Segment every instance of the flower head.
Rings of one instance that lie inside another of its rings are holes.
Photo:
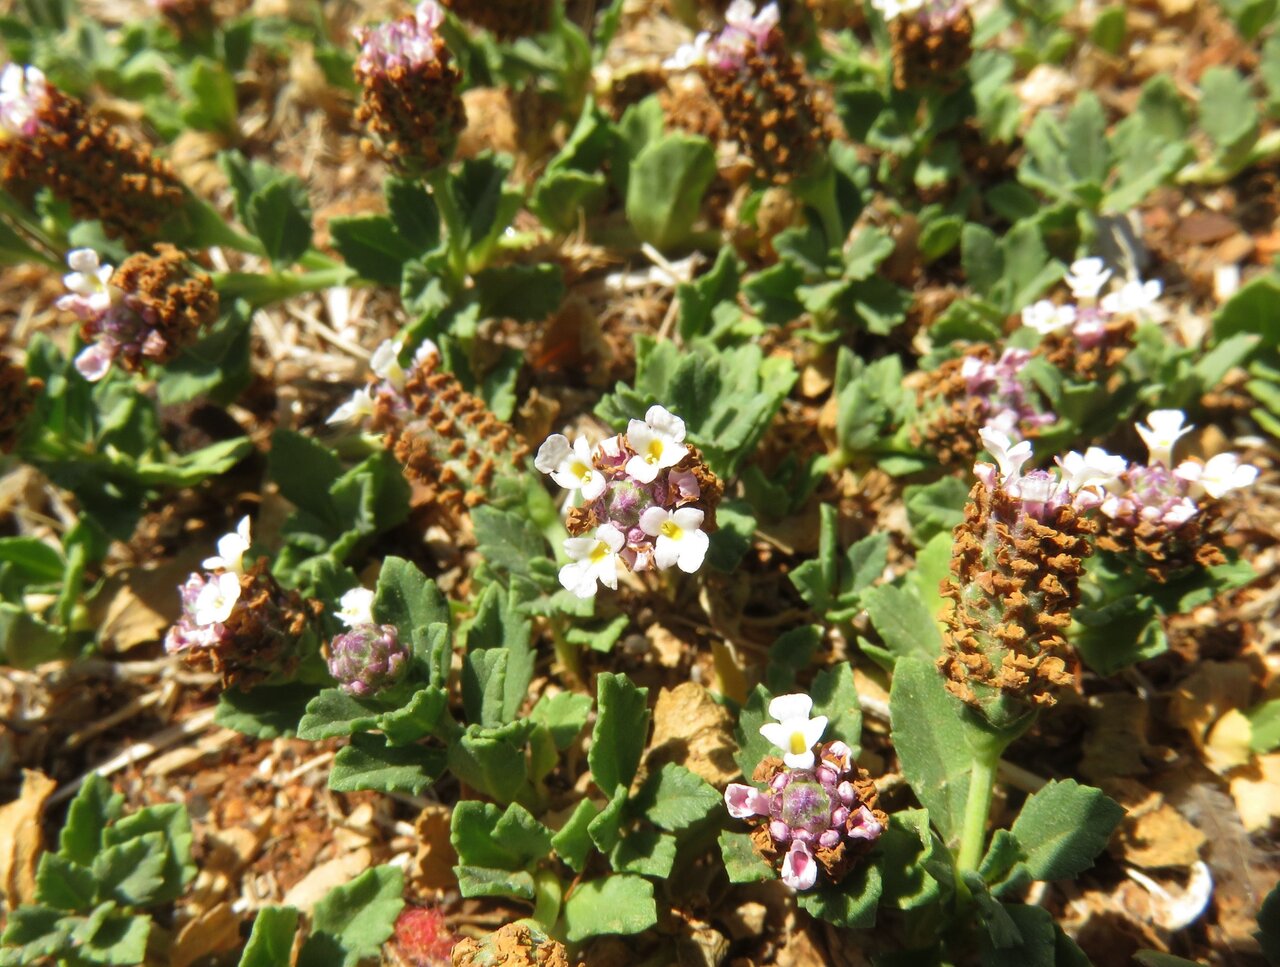
[[[1020,474],[1022,465],[1032,457],[1032,445],[1028,440],[1022,440],[1014,444],[1009,434],[1001,430],[989,426],[981,429],[979,435],[986,449],[996,458],[1000,476],[1000,483],[1016,479]]]
[[[344,692],[357,697],[370,696],[394,686],[408,670],[408,651],[399,640],[396,626],[362,623],[336,636],[329,645],[328,669]]]
[[[686,431],[684,421],[672,414],[660,405],[654,404],[646,413],[644,421],[631,419],[627,432],[627,440],[635,454],[626,464],[626,472],[640,483],[652,483],[661,470],[672,467],[679,463],[688,452],[688,446],[683,443]]]
[[[625,534],[611,524],[603,524],[597,529],[594,537],[573,537],[564,541],[564,548],[571,561],[560,569],[559,578],[561,584],[579,598],[590,598],[596,593],[598,582],[613,590],[617,588],[619,554],[626,542]]]
[[[331,424],[352,423],[362,421],[373,415],[376,408],[376,401],[373,393],[369,387],[360,387],[354,391],[350,399],[343,403],[327,418],[326,423]]]
[[[34,132],[37,112],[47,96],[48,87],[44,74],[38,68],[9,63],[0,74],[0,143],[10,137],[28,137]]]
[[[373,624],[372,607],[375,595],[374,591],[361,587],[357,587],[346,591],[340,599],[340,607],[335,616],[349,628],[364,624]]]
[[[1196,461],[1183,461],[1174,471],[1174,475],[1189,484],[1190,496],[1194,498],[1205,494],[1214,499],[1220,499],[1233,490],[1251,485],[1258,476],[1258,468],[1247,464],[1241,464],[1235,453],[1220,453],[1203,463]]]
[[[555,434],[544,441],[535,458],[535,466],[539,471],[549,474],[558,485],[570,491],[580,491],[584,500],[592,501],[602,495],[608,482],[603,473],[595,468],[591,448],[585,437],[578,437],[571,446],[566,436]]]
[[[682,507],[672,511],[656,506],[647,508],[640,517],[639,526],[644,533],[655,538],[654,558],[659,568],[665,569],[674,565],[687,573],[696,572],[702,564],[709,545],[709,536],[700,530],[704,517],[703,511],[693,507]]]
[[[235,531],[219,538],[216,545],[218,554],[204,560],[201,566],[211,570],[222,570],[238,574],[244,574],[243,558],[251,543],[250,517],[246,516],[240,520]]]
[[[1157,280],[1143,281],[1137,279],[1126,282],[1119,290],[1104,295],[1099,305],[1104,312],[1112,314],[1149,314],[1154,310],[1162,293],[1162,284]]]
[[[373,27],[356,29],[356,40],[361,45],[356,65],[361,71],[369,73],[411,69],[433,61],[437,58],[436,34],[444,18],[443,9],[433,0],[422,0],[413,15]]]
[[[1148,448],[1149,454],[1149,464],[1160,464],[1166,467],[1172,467],[1172,450],[1177,441],[1195,427],[1188,425],[1184,426],[1185,416],[1180,410],[1155,410],[1148,415],[1148,424],[1135,423],[1135,428]]]
[[[1076,321],[1076,308],[1072,305],[1057,305],[1046,299],[1037,302],[1023,309],[1021,318],[1024,325],[1044,335],[1070,328]]]
[[[808,769],[813,767],[815,759],[812,749],[821,738],[829,721],[825,716],[808,717],[813,705],[811,696],[801,693],[776,696],[769,705],[769,714],[778,721],[762,725],[758,732],[782,751],[785,764],[794,769]]]
[[[1072,263],[1066,276],[1066,282],[1076,298],[1084,300],[1095,300],[1112,274],[1101,258],[1091,257],[1077,260]]]
[[[241,585],[239,576],[233,572],[228,571],[214,576],[204,584],[195,600],[193,616],[196,626],[201,627],[218,624],[227,621],[241,595]]]

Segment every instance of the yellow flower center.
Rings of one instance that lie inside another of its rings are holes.
[[[672,539],[679,539],[682,535],[683,531],[679,526],[669,519],[660,526],[660,534]]]
[[[607,557],[610,553],[608,545],[602,541],[597,541],[590,553],[590,559],[593,563],[597,563]]]
[[[584,482],[590,480],[593,472],[592,468],[587,464],[580,461],[573,461],[570,466],[570,472],[576,477]]]
[[[796,755],[802,754],[807,751],[809,747],[805,740],[804,732],[798,731],[793,731],[790,737],[790,753]]]
[[[655,439],[648,446],[644,458],[649,464],[655,464],[660,461],[663,451],[663,446],[662,441]]]

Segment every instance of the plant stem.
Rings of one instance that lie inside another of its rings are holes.
[[[1002,748],[994,748],[975,753],[962,829],[962,836],[957,859],[957,873],[976,870],[982,858],[986,837],[986,826],[993,797],[995,775]]]
[[[562,903],[563,891],[559,878],[550,870],[540,870],[534,874],[535,907],[530,919],[537,922],[543,930],[550,931],[558,920]]]
[[[713,639],[711,644],[716,688],[721,694],[739,703],[745,703],[748,693],[746,678],[733,650],[721,640]]]
[[[566,675],[576,683],[585,686],[585,681],[582,673],[579,647],[565,639],[561,618],[553,618],[550,625],[553,642],[554,652]]]

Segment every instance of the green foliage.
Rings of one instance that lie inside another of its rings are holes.
[[[402,894],[404,887],[402,870],[392,866],[380,866],[369,869],[348,883],[330,890],[314,907],[311,914],[310,933],[299,954],[297,967],[354,967],[362,961],[378,954],[383,943],[391,936],[395,921],[404,905]]]
[[[686,243],[699,212],[703,195],[716,173],[713,146],[703,137],[679,133],[673,133],[644,147],[633,160],[628,177],[626,203],[627,218],[639,238],[661,250],[669,251]]]
[[[245,227],[258,238],[271,261],[278,268],[285,268],[296,262],[310,246],[312,237],[312,213],[305,186],[296,176],[285,173],[261,161],[247,159],[238,152],[230,151],[219,154],[219,162],[231,186],[238,214]]]
[[[564,918],[567,939],[573,944],[603,934],[633,934],[641,932],[657,923],[657,911],[652,883],[642,877],[629,874],[618,874],[601,879],[580,883],[567,898],[564,908]]]
[[[597,680],[597,720],[593,729],[589,760],[594,783],[608,795],[629,788],[635,776],[646,743],[650,714],[647,707],[648,689],[635,686],[625,675],[602,673]]]

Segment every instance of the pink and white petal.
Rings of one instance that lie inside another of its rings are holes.
[[[610,551],[615,554],[621,551],[626,539],[622,531],[612,524],[603,524],[597,530],[596,535],[597,539],[603,541]]]
[[[597,581],[590,561],[575,561],[562,567],[559,572],[559,580],[562,586],[578,597],[584,599],[595,596],[597,588]]]
[[[634,456],[629,459],[624,468],[627,474],[636,482],[644,484],[651,483],[655,480],[660,469],[657,465],[649,463],[639,456]]]
[[[806,743],[811,747],[819,742],[828,724],[828,718],[825,716],[816,716],[804,724],[803,728],[803,732]]]
[[[566,490],[572,491],[581,488],[581,481],[575,474],[567,470],[557,469],[549,472],[549,475],[556,484]]]
[[[807,845],[796,839],[784,857],[781,875],[783,882],[797,891],[809,890],[815,885],[817,876],[817,863]]]
[[[612,590],[616,590],[618,578],[617,569],[618,558],[616,554],[610,554],[594,563],[594,572],[600,583]]]
[[[597,542],[597,538],[587,537],[573,537],[565,540],[563,546],[566,554],[573,561],[581,561],[589,556]]]
[[[730,783],[726,788],[724,796],[726,807],[731,817],[738,819],[744,819],[756,816],[767,816],[769,812],[769,798],[754,786],[738,783]]]
[[[604,492],[607,486],[607,481],[604,476],[599,471],[592,470],[589,475],[588,479],[582,484],[581,489],[583,499],[589,502],[594,501],[600,497]]]
[[[815,757],[812,751],[805,751],[807,752],[793,754],[788,752],[783,755],[784,764],[793,769],[807,770],[813,768],[815,761]]]
[[[84,379],[91,382],[101,381],[107,374],[111,367],[113,355],[99,344],[87,348],[78,354],[74,362],[74,366]]]

